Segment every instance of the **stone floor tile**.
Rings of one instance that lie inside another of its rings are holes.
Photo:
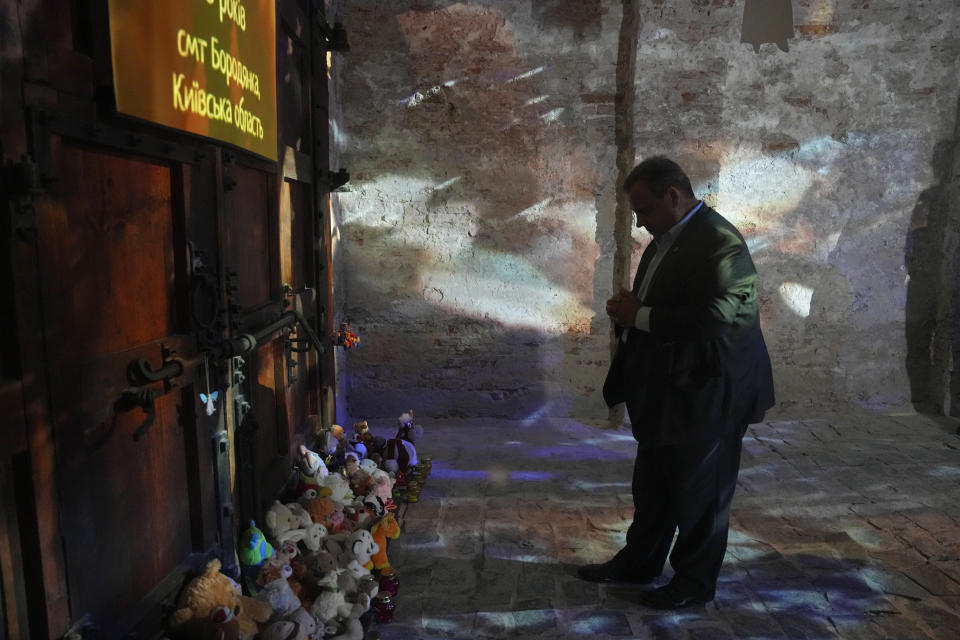
[[[434,459],[434,472],[418,504],[401,506],[402,536],[391,544],[391,559],[402,577],[395,625],[381,625],[384,640],[430,638],[688,638],[699,640],[782,638],[957,638],[960,627],[960,536],[954,535],[960,518],[960,439],[919,416],[858,416],[852,413],[755,425],[745,442],[740,485],[734,499],[728,550],[714,603],[681,612],[655,612],[637,605],[641,589],[594,585],[577,580],[574,571],[580,563],[606,561],[622,544],[633,506],[629,488],[634,450],[627,430],[604,431],[566,420],[545,420],[532,427],[509,421],[448,421],[427,426],[432,437],[422,447]],[[463,431],[485,429],[486,438],[468,448],[457,444]],[[672,575],[668,565],[658,585]]]

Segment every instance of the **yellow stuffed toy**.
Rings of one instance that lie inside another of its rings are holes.
[[[241,595],[235,582],[220,572],[221,564],[220,559],[212,559],[206,566],[203,573],[190,581],[184,589],[178,600],[178,606],[169,620],[171,629],[184,632],[187,637],[198,637],[201,630],[213,611],[219,607],[227,607],[232,611],[240,626],[241,636],[244,640],[252,640],[259,630],[258,623],[266,623],[274,612],[268,603]]]

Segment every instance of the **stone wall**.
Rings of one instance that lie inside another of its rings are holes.
[[[411,406],[428,415],[607,418],[599,393],[610,355],[610,324],[602,309],[615,284],[626,284],[647,239],[644,231],[632,232],[633,265],[616,263],[617,153],[633,143],[638,158],[666,152],[688,168],[698,193],[740,227],[748,238],[760,271],[763,321],[777,372],[778,395],[785,408],[853,402],[869,406],[896,407],[910,400],[906,361],[906,238],[912,227],[925,226],[923,193],[938,186],[933,157],[939,141],[953,140],[958,90],[956,20],[953,0],[906,3],[890,0],[793,0],[794,37],[778,45],[741,43],[745,0],[640,1],[633,110],[621,136],[614,131],[622,4],[611,0],[430,2],[354,0],[343,7],[352,49],[342,60],[343,156],[352,176],[350,192],[337,194],[342,278],[337,293],[343,315],[361,331],[364,346],[346,358],[343,380],[350,415],[388,418]],[[920,263],[936,259],[932,249]]]

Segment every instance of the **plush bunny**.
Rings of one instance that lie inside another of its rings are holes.
[[[362,566],[357,560],[351,560],[348,564],[342,567],[343,571],[338,578],[338,586],[345,594],[358,594],[362,592],[372,599],[379,593],[379,583],[372,575],[370,571]]]
[[[325,573],[325,575],[316,582],[320,591],[311,608],[310,613],[318,622],[325,625],[336,618],[342,609],[346,607],[346,603],[343,592],[339,590],[338,579],[343,570],[336,568]]]
[[[308,526],[313,523],[312,517],[311,516],[302,503],[297,502],[285,504],[286,506],[299,521],[299,528],[303,528]]]
[[[301,542],[310,551],[319,551],[322,545],[323,541],[327,536],[328,532],[325,526],[319,523],[312,523],[301,529],[292,530],[285,532],[278,537],[278,542],[284,543],[288,541]]]

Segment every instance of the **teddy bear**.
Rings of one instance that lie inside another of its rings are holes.
[[[340,566],[345,566],[352,560],[356,560],[360,565],[369,570],[373,567],[372,557],[379,552],[379,547],[375,541],[370,531],[363,529],[359,529],[351,534],[346,543],[344,550],[338,559]]]
[[[360,468],[360,458],[356,452],[352,451],[347,451],[344,456],[344,472],[348,479],[351,479],[357,472]]]
[[[387,539],[397,539],[400,534],[400,527],[393,514],[388,513],[371,527],[371,533],[375,542],[379,548],[372,558],[374,569],[379,571],[391,567],[387,555]]]
[[[258,631],[257,623],[266,623],[272,615],[273,611],[269,603],[241,595],[236,589],[235,584],[228,576],[220,573],[221,563],[219,559],[211,559],[205,567],[203,573],[193,578],[186,586],[177,601],[177,607],[171,616],[169,622],[171,629],[175,631],[183,630],[188,635],[200,635],[203,626],[217,607],[225,607],[231,610],[239,627],[241,640],[251,640]]]
[[[341,509],[329,498],[325,497],[318,497],[304,501],[303,506],[308,513],[313,523],[318,523],[326,527],[328,532],[335,530],[343,523],[343,514]]]
[[[349,480],[350,486],[354,496],[365,496],[374,489],[376,482],[370,473],[362,469],[358,469]]]
[[[309,567],[312,577],[316,580],[338,569],[336,557],[329,551],[324,550],[311,555],[309,563]]]
[[[288,531],[298,529],[311,523],[312,520],[306,510],[293,510],[289,506],[282,504],[279,500],[275,500],[273,504],[267,511],[265,515],[265,522],[271,538],[278,541],[281,541],[281,535]]]
[[[300,599],[288,580],[292,575],[292,568],[288,565],[283,565],[278,571],[268,564],[261,572],[263,579],[263,587],[257,595],[257,599],[269,604],[273,610],[273,619],[286,616],[302,606]]]
[[[201,640],[240,640],[241,636],[241,631],[239,622],[230,608],[223,606],[214,609],[208,618],[204,625],[200,636]]]

